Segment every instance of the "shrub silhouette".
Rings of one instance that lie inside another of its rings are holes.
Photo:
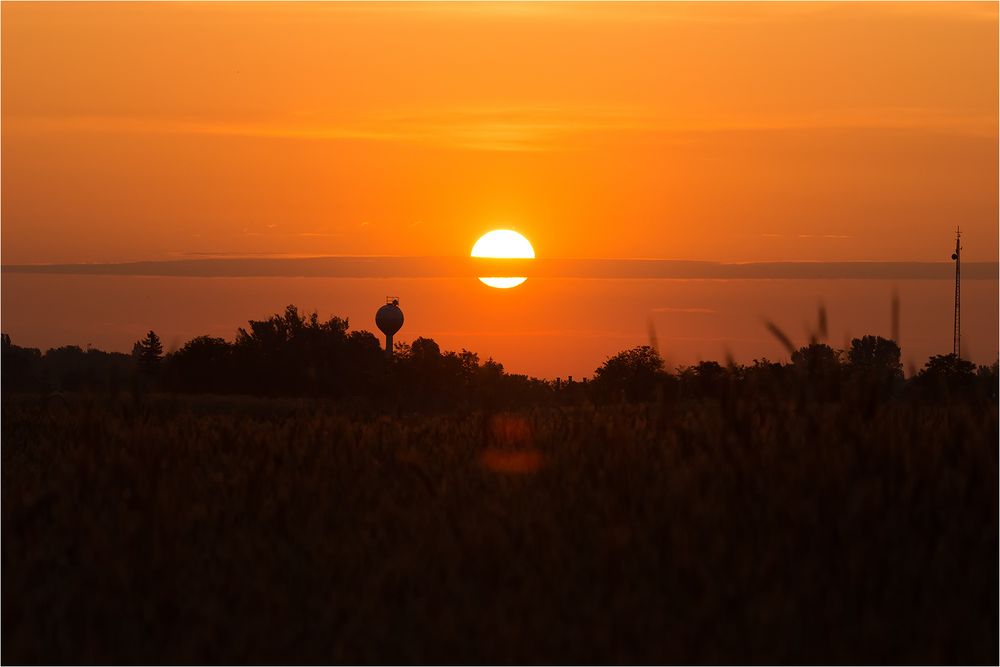
[[[593,389],[602,400],[617,401],[623,399],[633,402],[650,400],[663,379],[663,360],[651,346],[643,345],[619,353],[611,357],[594,373]]]
[[[191,340],[168,357],[165,382],[167,386],[175,390],[190,393],[222,393],[231,389],[230,378],[235,372],[235,347],[220,337],[200,336]]]
[[[679,369],[677,380],[679,397],[712,397],[723,398],[728,396],[730,382],[734,379],[728,369],[714,361],[703,361],[694,366]]]
[[[847,354],[847,366],[845,370],[851,384],[850,393],[862,408],[870,408],[899,393],[899,389],[903,386],[903,374],[901,360],[901,350],[895,341],[878,336],[867,335],[853,339]]]
[[[976,366],[972,362],[962,359],[957,355],[952,353],[944,355],[934,355],[930,357],[915,379],[914,385],[919,396],[926,399],[935,400],[968,399],[975,393],[977,386]]]
[[[902,378],[901,350],[895,341],[878,336],[867,335],[853,339],[847,355],[849,364],[854,371],[867,375],[874,375],[878,377]]]
[[[41,369],[41,351],[35,348],[22,348],[12,344],[10,336],[3,333],[0,337],[0,353],[2,357],[0,364],[0,385],[6,393],[12,390],[29,391],[40,391],[44,385]]]
[[[374,393],[386,363],[376,338],[368,332],[348,332],[349,320],[334,316],[322,322],[315,311],[305,318],[294,305],[289,305],[284,312],[264,320],[250,320],[248,328],[240,328],[233,346],[233,369],[228,385],[233,392],[269,395],[327,395],[346,397]]]
[[[841,353],[828,345],[814,342],[795,351],[791,356],[793,367],[799,380],[800,390],[808,394],[807,398],[825,401],[837,400],[840,396],[842,375]]]
[[[38,392],[85,391],[116,392],[124,390],[135,370],[134,361],[129,355],[93,349],[84,350],[78,346],[66,346],[49,349],[44,355],[37,348],[23,348],[13,344],[7,334],[2,335],[2,383],[4,392]]]

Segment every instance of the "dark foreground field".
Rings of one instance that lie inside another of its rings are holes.
[[[862,418],[835,404],[691,402],[665,406],[579,407],[502,415],[346,417],[326,403],[204,398],[101,399],[82,397],[4,399],[2,428],[3,560],[3,662],[817,662],[998,662],[998,431],[996,406],[889,404]]]

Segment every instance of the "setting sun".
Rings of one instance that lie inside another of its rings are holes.
[[[475,258],[527,259],[533,259],[535,255],[533,247],[526,237],[515,231],[502,229],[488,232],[477,240],[472,249],[471,256]],[[496,288],[511,288],[519,285],[525,281],[527,277],[479,277],[481,281],[488,286]]]

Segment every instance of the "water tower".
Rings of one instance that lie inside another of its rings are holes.
[[[398,297],[386,297],[386,304],[379,308],[375,317],[375,321],[378,328],[385,334],[386,340],[386,352],[388,356],[392,356],[393,342],[393,336],[402,326],[404,321],[404,317],[402,312],[398,305],[399,301]]]

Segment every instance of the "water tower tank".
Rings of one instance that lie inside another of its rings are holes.
[[[398,305],[399,301],[398,297],[386,297],[386,304],[379,308],[376,314],[375,321],[378,328],[385,334],[386,340],[386,351],[388,355],[392,355],[393,341],[393,336],[402,326],[404,321],[404,317],[402,312]]]

